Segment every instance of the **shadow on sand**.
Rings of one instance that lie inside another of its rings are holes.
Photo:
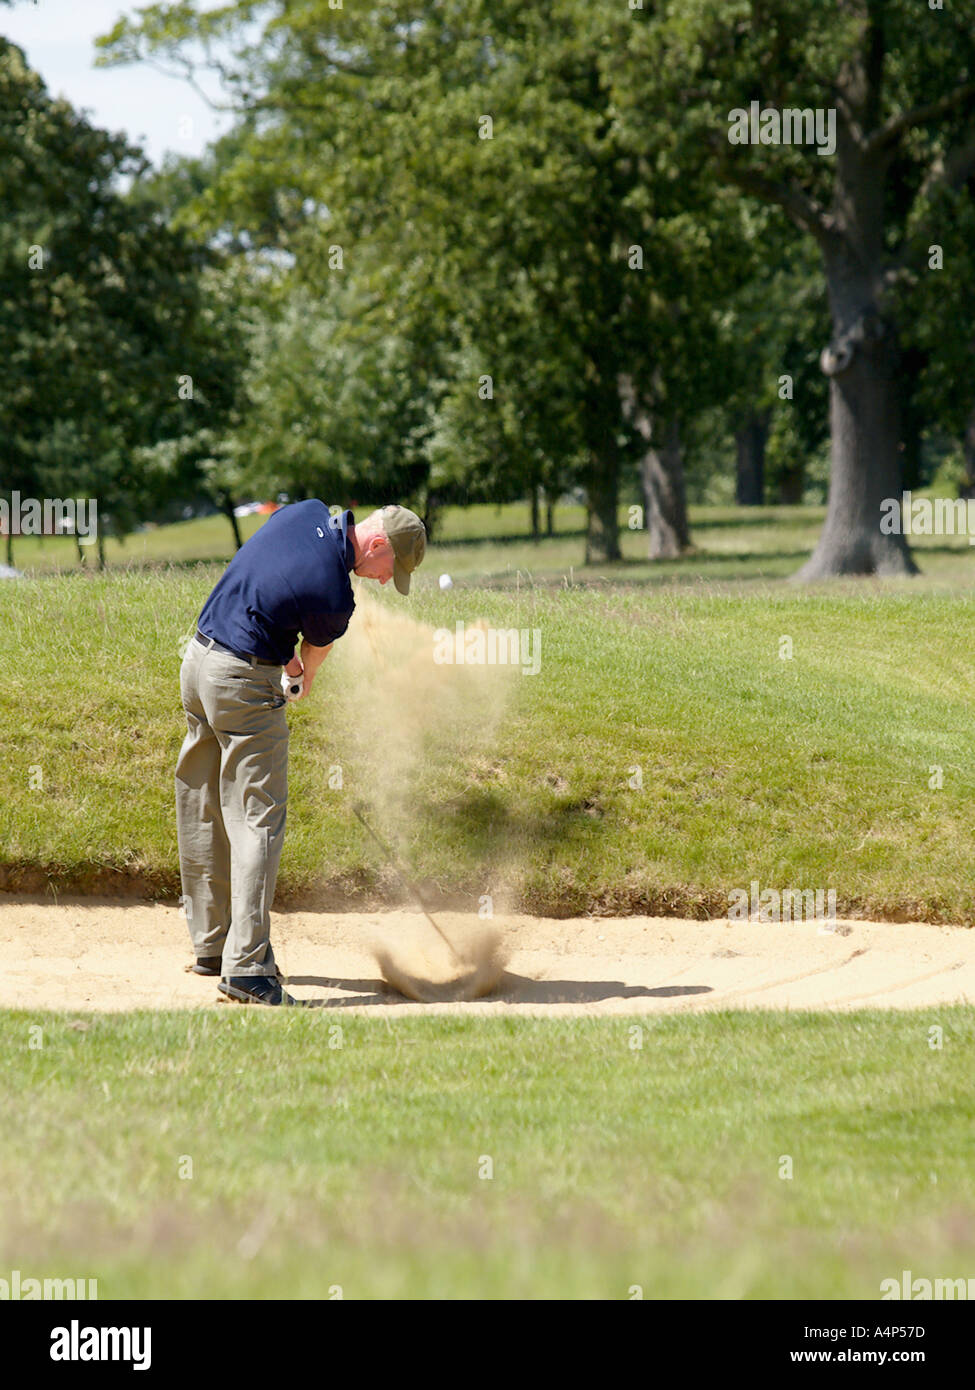
[[[676,985],[656,987],[630,986],[619,980],[584,981],[551,979],[537,980],[506,972],[499,987],[484,999],[514,1004],[584,1004],[616,999],[649,998],[668,998],[697,995],[712,992],[712,987],[705,985]],[[349,979],[303,975],[289,977],[286,984],[348,991],[352,997],[308,999],[301,1001],[305,1007],[325,1008],[360,1007],[404,1002],[404,996],[381,979]]]

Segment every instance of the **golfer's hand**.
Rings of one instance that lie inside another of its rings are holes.
[[[304,676],[302,691],[300,695],[288,701],[294,703],[303,698],[307,692],[310,680],[299,657],[296,653],[285,665],[283,669],[286,675],[293,677],[300,676]]]
[[[303,673],[303,690],[298,700],[304,699],[308,694],[318,669],[322,662],[328,654],[333,644],[323,647],[316,647],[303,640],[301,650],[301,657],[295,656],[285,669],[291,673],[292,667],[296,667],[294,674]]]

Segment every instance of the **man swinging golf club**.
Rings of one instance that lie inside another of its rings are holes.
[[[392,578],[399,593],[408,594],[411,575],[424,557],[427,536],[421,518],[399,505],[384,506],[357,524],[351,510],[332,517],[324,502],[309,500],[281,507],[238,551],[206,601],[180,667],[181,698],[188,726],[175,773],[177,828],[183,905],[197,962],[188,969],[205,976],[221,976],[218,989],[231,1000],[269,1005],[296,1004],[281,988],[270,939],[270,914],[285,831],[288,739],[283,674],[303,678],[299,698],[307,698],[318,669],[335,641],[345,633],[355,606],[349,573],[385,584]]]

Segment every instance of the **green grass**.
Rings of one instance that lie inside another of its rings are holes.
[[[100,1297],[363,1297],[625,1297],[638,1285],[646,1297],[877,1298],[884,1277],[969,1278],[975,1263],[975,1171],[971,1163],[973,1009],[958,1007],[911,1012],[675,1014],[654,1019],[379,1019],[337,1011],[214,1011],[106,1016],[0,1012],[0,1276],[98,1278]],[[975,774],[970,734],[975,662],[972,553],[966,543],[922,543],[920,580],[796,587],[785,582],[813,546],[823,512],[810,509],[696,509],[692,557],[651,566],[640,533],[623,531],[624,563],[582,569],[581,511],[560,508],[555,538],[531,544],[525,507],[449,513],[408,605],[386,593],[380,601],[435,627],[477,621],[542,631],[541,674],[512,678],[490,719],[476,701],[454,725],[440,721],[414,768],[408,819],[392,815],[390,785],[375,777],[362,710],[394,721],[381,681],[363,689],[350,642],[337,644],[309,702],[292,711],[291,800],[278,903],[373,901],[394,890],[348,806],[363,794],[421,877],[470,906],[482,892],[541,913],[648,910],[723,916],[732,887],[835,887],[841,911],[975,922],[969,851]],[[79,571],[70,541],[17,541],[14,558],[32,577],[0,588],[5,666],[0,688],[0,886],[178,892],[171,779],[183,728],[178,692],[180,646],[228,555],[228,523],[212,517],[109,544],[106,574]],[[933,1023],[945,1029],[943,1049],[928,1047]],[[343,765],[343,790],[328,786],[334,764]],[[435,584],[441,570],[457,581],[448,595]]]
[[[166,563],[190,563],[228,560],[233,552],[233,534],[228,520],[220,514],[149,529],[118,539],[107,535],[105,542],[106,564],[111,567],[127,567]],[[515,545],[529,541],[530,521],[527,505],[507,504],[496,506],[453,507],[445,509],[438,523],[438,543],[445,545],[463,543],[482,553],[486,544]],[[23,537],[14,539],[13,560],[17,567],[32,572],[80,568],[76,542],[70,537]],[[563,545],[578,563],[581,554],[585,512],[581,506],[560,503],[554,514],[554,529],[559,540],[544,542],[553,553]],[[242,539],[246,540],[267,518],[252,515],[237,519]],[[97,558],[94,546],[85,545],[85,565],[96,565]],[[620,509],[621,525],[626,525],[629,511],[624,507]],[[369,505],[356,508],[359,516],[367,515]]]
[[[527,583],[541,585],[629,583],[654,586],[748,583],[789,579],[813,550],[825,513],[824,507],[767,507],[697,506],[690,509],[693,552],[675,561],[647,561],[645,533],[629,528],[630,507],[619,507],[623,560],[617,564],[584,566],[584,508],[566,503],[555,507],[554,536],[532,542],[527,504],[446,508],[441,516],[428,570],[447,571],[456,578],[476,580],[481,587],[520,587]],[[234,552],[230,524],[221,516],[210,516],[130,535],[123,540],[105,539],[106,564],[113,569],[226,562]],[[911,543],[924,574],[923,586],[949,588],[971,584],[975,559],[965,537],[914,537]],[[16,537],[13,555],[15,565],[31,575],[79,569],[77,547],[71,538]],[[238,520],[245,541],[263,522],[263,518],[252,516]],[[87,568],[97,563],[93,547],[85,547]],[[935,495],[932,488],[915,495]]]
[[[346,1297],[625,1297],[638,1284],[646,1297],[877,1298],[881,1280],[908,1268],[927,1277],[968,1277],[975,1257],[975,1171],[971,1163],[973,1010],[956,1006],[915,1014],[868,1012],[845,1015],[750,1013],[585,1021],[421,1018],[388,1021],[327,1010],[279,1016],[241,1011],[88,1017],[10,1012],[0,1015],[0,1266],[29,1276],[97,1277],[100,1297],[325,1297],[338,1284]],[[932,1023],[945,1030],[940,1051],[928,1046]]]
[[[399,825],[402,851],[423,878],[470,906],[482,892],[539,912],[669,910],[690,915],[723,915],[729,892],[756,879],[765,887],[836,888],[841,911],[975,922],[969,846],[975,767],[971,752],[971,692],[975,685],[975,606],[968,586],[850,583],[808,590],[772,583],[645,585],[627,580],[566,586],[520,582],[499,589],[463,575],[448,595],[436,589],[436,555],[408,604],[385,592],[382,601],[435,627],[484,618],[495,626],[537,629],[543,634],[541,674],[511,679],[497,728],[438,727],[410,788],[410,820]],[[0,683],[0,756],[7,771],[0,815],[0,881],[8,886],[179,891],[171,778],[184,727],[177,688],[181,645],[220,570],[214,566],[178,566],[94,575],[75,572],[0,585],[0,622],[6,635],[4,680]],[[308,702],[292,711],[291,802],[279,900],[363,901],[394,888],[349,810],[351,795],[365,795],[388,830],[385,789],[371,778],[360,727],[364,706],[383,708],[382,689],[360,687],[346,642],[338,642]],[[343,792],[328,787],[329,768],[343,766]],[[782,638],[792,640],[793,659],[780,659]]]

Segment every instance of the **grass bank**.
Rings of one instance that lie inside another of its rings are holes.
[[[447,595],[435,588],[436,561],[408,605],[388,594],[383,601],[434,628],[478,621],[541,633],[541,670],[509,681],[506,707],[484,737],[458,744],[442,729],[441,757],[418,762],[409,822],[397,830],[402,853],[432,888],[470,907],[483,892],[536,912],[643,911],[722,916],[734,888],[834,888],[842,912],[975,922],[969,851],[975,764],[970,737],[975,665],[975,604],[965,588],[849,586],[806,592],[783,584],[648,586],[632,583],[492,587],[462,576]],[[0,812],[0,873],[6,887],[177,892],[172,774],[184,726],[178,693],[179,650],[220,568],[181,567],[41,577],[0,586],[0,618],[6,638],[0,697],[0,752],[6,780]],[[358,718],[363,700],[383,702],[382,688],[364,690],[340,641],[308,701],[293,711],[289,831],[280,881],[281,901],[320,898],[324,904],[380,900],[396,891],[350,811],[353,796],[371,800],[383,825],[383,796],[360,755]],[[342,766],[342,789],[329,785],[333,767]]]

